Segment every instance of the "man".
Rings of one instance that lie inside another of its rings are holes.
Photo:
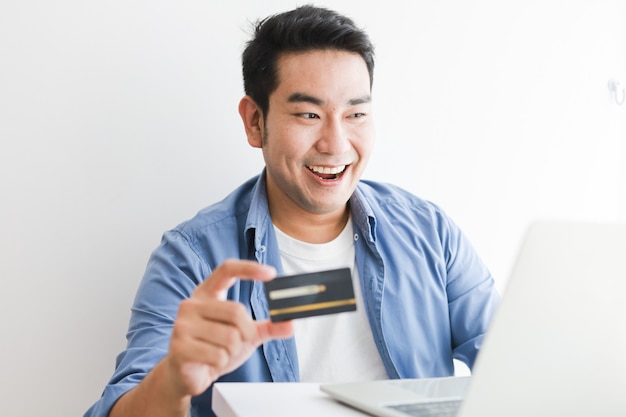
[[[498,299],[493,279],[457,226],[436,206],[393,186],[360,179],[374,145],[371,97],[374,62],[370,40],[350,19],[325,9],[307,6],[262,20],[243,54],[244,96],[238,107],[250,145],[261,149],[267,168],[225,198],[166,234],[151,258],[132,309],[127,348],[118,358],[115,374],[98,402],[87,412],[86,416],[211,416],[211,385],[216,381],[317,381],[443,376],[454,374],[453,357],[472,366]],[[320,270],[350,266],[357,295],[357,311],[271,324],[262,283],[280,274]]]

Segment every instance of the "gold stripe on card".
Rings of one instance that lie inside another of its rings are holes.
[[[271,316],[293,313],[303,312],[343,306],[348,305],[355,305],[357,301],[353,298],[351,299],[316,303],[299,306],[277,309],[270,310],[269,312]]]

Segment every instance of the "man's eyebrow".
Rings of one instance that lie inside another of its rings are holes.
[[[293,103],[304,102],[313,104],[319,106],[323,105],[323,100],[304,93],[297,92],[292,94],[288,97],[288,102]],[[371,102],[371,95],[366,95],[361,97],[353,99],[348,100],[347,104],[351,106],[367,103]]]
[[[348,101],[348,104],[353,106],[356,105],[368,103],[370,103],[372,99],[371,96],[372,95],[366,95],[359,98],[352,99]]]
[[[321,99],[308,95],[308,94],[296,92],[296,93],[291,94],[288,98],[288,102],[291,103],[297,103],[302,102],[314,104],[319,106],[323,104],[323,102]]]

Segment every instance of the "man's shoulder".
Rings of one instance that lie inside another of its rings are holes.
[[[362,196],[368,201],[372,203],[376,203],[381,205],[396,204],[406,204],[415,208],[426,208],[430,210],[439,211],[440,209],[436,204],[400,186],[391,183],[369,180],[361,180],[359,184],[358,189]]]
[[[436,203],[426,198],[421,197],[406,189],[394,184],[368,180],[363,180],[359,183],[357,200],[362,207],[366,207],[365,211],[377,218],[379,222],[386,221],[392,224],[411,224],[421,230],[433,230],[435,234],[439,234],[455,226],[444,209]]]
[[[257,178],[256,177],[247,181],[238,187],[222,199],[207,206],[198,211],[194,216],[177,225],[174,230],[189,236],[193,236],[208,229],[236,228],[239,221],[243,216],[244,222],[248,213]]]

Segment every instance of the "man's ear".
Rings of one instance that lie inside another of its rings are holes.
[[[264,125],[263,127],[264,120],[262,112],[260,108],[250,96],[246,95],[241,100],[239,104],[239,114],[242,119],[249,144],[254,147],[258,148],[262,148],[263,142],[263,133]]]

